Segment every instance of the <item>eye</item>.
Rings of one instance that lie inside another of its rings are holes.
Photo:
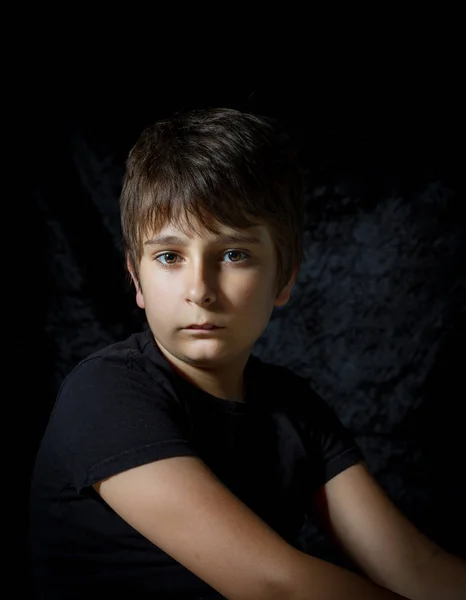
[[[248,256],[245,252],[234,250],[232,250],[225,253],[224,256],[228,256],[229,260],[226,262],[237,263],[242,262],[248,258]]]
[[[172,252],[166,252],[155,257],[155,261],[156,259],[161,265],[165,267],[170,266],[176,264],[178,257],[179,259],[178,255]],[[164,258],[164,261],[159,260]]]

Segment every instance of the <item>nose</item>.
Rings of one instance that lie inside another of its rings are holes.
[[[193,264],[189,272],[186,291],[186,301],[200,306],[205,306],[213,304],[217,300],[217,295],[215,289],[215,276],[211,269],[200,260],[197,264]]]

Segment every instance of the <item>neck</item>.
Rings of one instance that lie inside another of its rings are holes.
[[[229,361],[228,365],[221,365],[213,368],[199,367],[188,364],[169,354],[164,348],[157,344],[160,351],[176,372],[182,377],[200,389],[209,394],[221,399],[239,402],[245,402],[244,391],[243,374],[250,352],[245,353],[234,360]]]
[[[236,376],[228,374],[228,378],[224,373],[220,374],[216,372],[197,369],[187,368],[182,371],[172,363],[172,367],[184,378],[197,387],[213,396],[221,399],[239,402],[244,402],[243,377],[242,372]]]

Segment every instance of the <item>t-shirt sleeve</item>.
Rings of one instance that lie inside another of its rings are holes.
[[[311,387],[306,380],[293,374],[288,382],[288,389],[293,391],[292,395],[288,392],[288,401],[295,415],[300,432],[301,441],[305,449],[309,462],[309,475],[312,488],[316,489],[349,467],[364,460],[363,454],[354,439],[351,433],[343,424],[335,412]]]
[[[351,434],[328,404],[312,390],[309,396],[309,440],[316,455],[319,459],[317,463],[316,482],[317,486],[324,484],[349,467],[364,460],[363,454]]]
[[[84,361],[67,378],[61,388],[51,416],[49,427],[51,438],[56,446],[57,454],[68,472],[73,486],[79,491],[119,472],[157,460],[170,457],[186,455],[197,455],[188,440],[185,416],[176,398],[163,384],[147,374],[144,370],[133,366],[130,360],[119,360],[101,356]]]

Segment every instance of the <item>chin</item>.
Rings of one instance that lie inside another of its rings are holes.
[[[230,357],[213,352],[198,352],[196,353],[189,353],[181,355],[180,358],[183,362],[191,366],[201,368],[213,368],[221,366],[228,362],[230,359]]]
[[[181,348],[175,355],[185,363],[195,367],[213,368],[221,366],[231,362],[235,356],[230,345],[226,345],[222,343],[216,343],[211,340],[209,341],[206,340],[207,343],[199,343],[199,341],[189,347]]]
[[[164,341],[159,338],[158,343],[166,357],[169,361],[175,359],[180,362],[195,368],[206,369],[214,369],[229,365],[246,351],[246,349],[238,350],[232,341],[211,339],[184,341],[180,344],[171,342],[164,343]]]

